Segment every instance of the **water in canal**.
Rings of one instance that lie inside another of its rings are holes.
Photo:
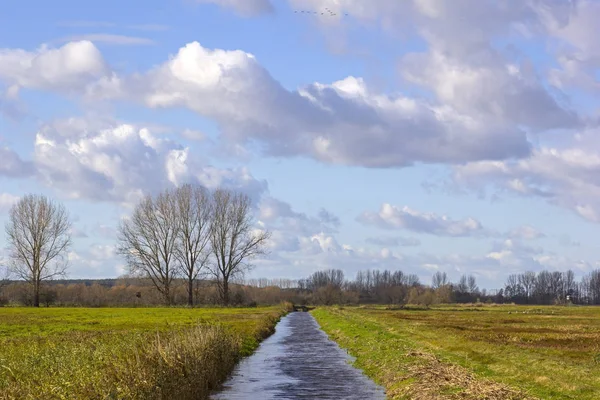
[[[350,364],[351,358],[321,330],[311,314],[303,312],[295,312],[289,314],[280,321],[276,328],[276,332],[264,341],[253,355],[243,360],[236,368],[220,392],[212,395],[211,399],[217,400],[258,399],[262,400],[277,399],[313,399],[382,400],[386,398],[383,390]]]

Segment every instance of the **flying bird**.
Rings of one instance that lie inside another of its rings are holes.
[[[326,7],[325,7],[324,11],[320,12],[319,11],[305,10],[294,10],[294,13],[309,14],[326,16],[333,17],[338,15],[342,16],[346,16],[350,15],[348,13],[338,14],[337,12],[333,12],[333,11]]]

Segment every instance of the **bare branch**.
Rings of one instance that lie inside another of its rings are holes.
[[[176,210],[179,226],[179,236],[175,254],[179,262],[182,274],[188,281],[188,305],[193,306],[194,282],[207,265],[211,254],[210,249],[210,230],[212,214],[212,200],[207,190],[201,186],[184,185],[175,191]]]
[[[226,306],[229,302],[229,284],[231,280],[242,277],[244,273],[252,268],[251,260],[258,256],[266,254],[266,243],[270,237],[270,233],[265,231],[257,231],[253,229],[253,220],[250,207],[250,199],[244,194],[218,189],[213,193],[213,215],[210,236],[212,251],[215,258],[214,263],[211,267],[211,273],[215,278],[221,299]]]
[[[6,230],[10,252],[10,270],[15,276],[28,282],[33,286],[34,300],[34,306],[38,307],[41,283],[52,278],[65,275],[68,264],[66,256],[71,245],[71,238],[70,234],[71,224],[68,213],[63,205],[56,204],[45,196],[37,195],[27,195],[20,199],[10,210]]]
[[[180,226],[177,218],[175,197],[172,192],[167,190],[154,199],[150,196],[146,196],[135,208],[131,218],[120,223],[117,252],[126,259],[131,273],[141,273],[148,277],[163,296],[167,304],[171,304],[172,300],[171,285],[177,274],[178,265],[174,255],[175,253]]]

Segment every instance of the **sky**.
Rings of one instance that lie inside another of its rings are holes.
[[[390,269],[418,275],[425,284],[437,270],[446,272],[451,280],[473,273],[481,287],[501,288],[509,274],[528,271],[572,269],[579,277],[600,266],[600,248],[596,242],[600,228],[600,41],[600,1],[594,0],[247,0],[148,0],[142,5],[124,1],[24,0],[0,4],[0,225],[5,225],[9,208],[25,193],[41,193],[65,204],[73,219],[69,278],[114,278],[127,270],[115,251],[117,226],[142,196],[187,183],[238,190],[251,196],[257,227],[272,231],[268,257],[256,261],[248,277],[301,278],[319,269],[339,268],[351,279],[359,269]]]

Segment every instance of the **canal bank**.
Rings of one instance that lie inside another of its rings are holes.
[[[380,400],[385,399],[384,390],[369,379],[359,370],[350,365],[351,357],[334,342],[330,340],[310,313],[302,312],[293,312],[282,318],[278,324],[275,333],[263,342],[254,354],[240,362],[230,377],[223,385],[221,390],[210,397],[215,400],[258,399],[332,399],[363,400],[367,399]]]

